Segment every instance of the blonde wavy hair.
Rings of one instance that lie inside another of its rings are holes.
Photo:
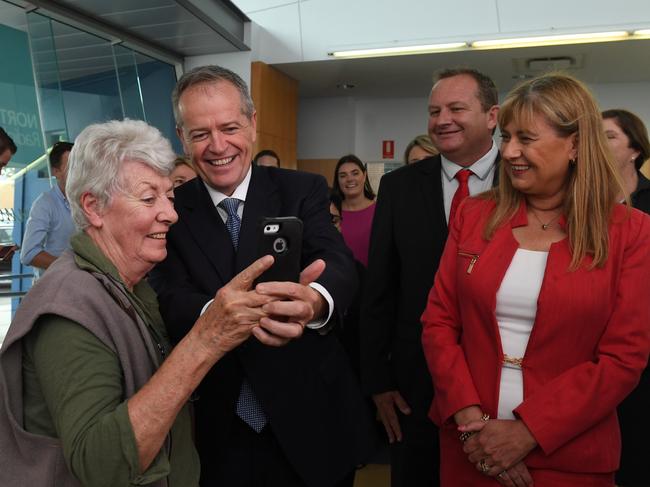
[[[554,128],[560,137],[569,137],[575,134],[577,147],[577,158],[570,166],[564,203],[564,211],[567,221],[567,231],[572,254],[570,269],[574,271],[588,254],[593,258],[590,268],[603,266],[608,256],[608,227],[610,216],[618,195],[624,193],[624,187],[605,138],[600,111],[589,89],[581,82],[570,76],[560,73],[549,73],[522,83],[509,93],[501,107],[498,116],[499,126],[503,127],[514,121],[518,125],[532,125],[537,117],[541,116]],[[503,162],[499,169],[499,186],[486,196],[495,200],[496,206],[487,223],[484,234],[487,239],[491,238],[496,230],[516,213],[524,196],[512,186],[506,166]]]

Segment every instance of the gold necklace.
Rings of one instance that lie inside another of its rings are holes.
[[[549,221],[545,223],[541,220],[534,209],[535,208],[530,205],[529,205],[534,216],[540,224],[542,229],[542,230],[546,231],[549,227],[552,224],[560,217],[562,213],[561,212],[559,213]]]

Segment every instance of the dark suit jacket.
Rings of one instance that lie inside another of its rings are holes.
[[[637,171],[638,179],[637,187],[635,191],[631,196],[632,206],[642,211],[647,214],[650,214],[650,182],[641,172]]]
[[[650,409],[650,367],[646,366],[639,383],[632,393],[620,404],[618,411],[622,440],[622,451],[620,468],[616,475],[616,484],[621,485],[642,485],[648,482],[647,453],[647,447],[644,443],[644,439],[650,430],[650,417],[648,413]],[[632,206],[650,215],[650,181],[638,171],[639,178],[636,190],[631,196]]]
[[[447,224],[444,209],[440,156],[435,156],[400,168],[382,177],[370,241],[369,262],[361,313],[361,374],[364,393],[373,394],[398,389],[415,414],[425,419],[433,397],[432,384],[423,353],[421,342],[422,327],[420,321],[447,238]]]
[[[248,378],[269,419],[272,430],[290,462],[301,477],[311,486],[330,486],[364,459],[371,446],[372,425],[346,357],[334,334],[323,335],[307,328],[301,338],[279,348],[264,346],[252,337],[216,364],[198,389],[197,411],[197,443],[206,477],[221,448],[228,448],[219,440],[226,437],[235,415],[235,406],[243,376]],[[304,221],[302,267],[318,258],[324,259],[328,267],[318,281],[330,292],[338,310],[344,310],[355,292],[357,284],[352,257],[341,237],[330,222],[327,187],[322,177],[295,171],[254,166],[242,218],[238,252],[234,251],[228,232],[201,179],[197,178],[176,190],[175,207],[180,219],[168,234],[167,259],[155,268],[150,279],[159,296],[160,308],[172,338],[176,341],[183,337],[198,317],[204,304],[236,274],[257,259],[257,224],[264,216],[297,216]]]

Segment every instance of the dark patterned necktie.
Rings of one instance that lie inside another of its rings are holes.
[[[244,378],[241,386],[239,395],[236,406],[236,414],[252,428],[259,433],[264,427],[268,421],[260,403],[251,387],[249,381]],[[218,204],[228,215],[225,224],[229,232],[235,251],[238,247],[239,235],[241,220],[237,212],[240,202],[238,198],[226,198]]]

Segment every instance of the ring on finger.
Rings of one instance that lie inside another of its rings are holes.
[[[479,467],[482,473],[487,473],[490,469],[491,467],[486,463],[485,459],[481,459],[479,463]]]
[[[497,475],[500,478],[506,478],[507,476],[507,472],[508,471],[504,470]]]

